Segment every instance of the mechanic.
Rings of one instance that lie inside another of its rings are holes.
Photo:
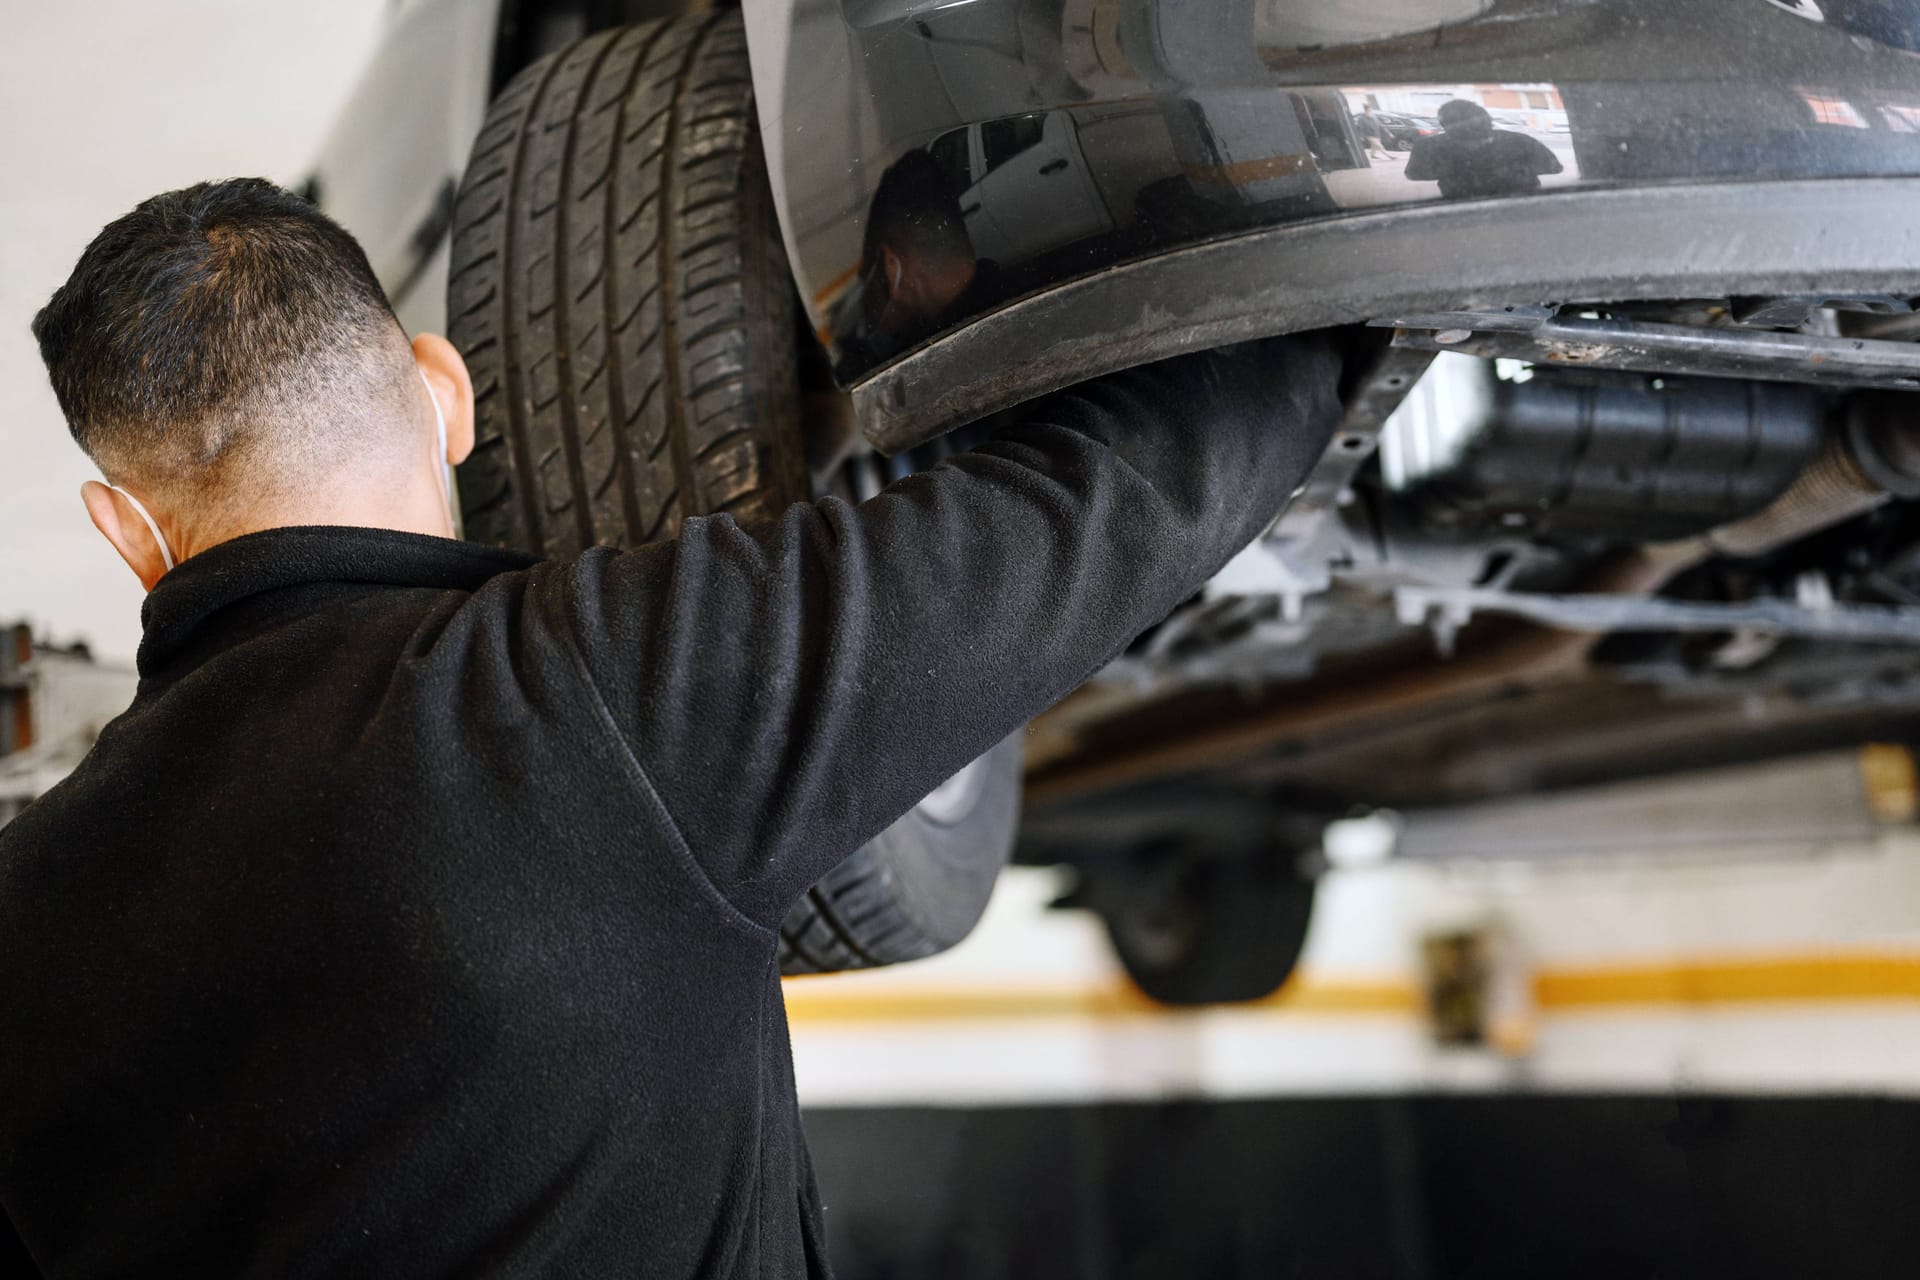
[[[1485,107],[1464,99],[1453,99],[1440,106],[1437,117],[1443,133],[1414,141],[1404,175],[1409,180],[1438,182],[1441,196],[1452,199],[1527,194],[1541,189],[1540,176],[1562,173],[1563,165],[1550,148],[1526,134],[1496,128]]]
[[[995,261],[976,256],[960,204],[938,163],[925,149],[908,151],[882,173],[868,208],[863,235],[862,261],[857,292],[857,325],[839,337],[848,358],[858,353],[864,366],[888,359],[936,332],[957,315],[982,311],[1019,291],[1015,276]]]
[[[405,337],[358,245],[315,208],[261,180],[231,180],[155,196],[99,233],[33,326],[71,433],[111,483],[84,486],[87,514],[147,589],[138,694],[77,770],[0,834],[0,1270],[52,1276],[824,1275],[823,1216],[801,1131],[776,958],[777,926],[805,889],[951,774],[1079,684],[1252,539],[1308,471],[1335,422],[1337,360],[1322,346],[1274,341],[1132,370],[1035,403],[991,442],[854,506],[826,499],[761,525],[690,519],[675,541],[554,561],[454,540],[446,471],[473,447],[476,395],[458,352],[440,336]]]

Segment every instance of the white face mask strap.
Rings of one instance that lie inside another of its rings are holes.
[[[170,572],[176,565],[167,542],[153,517],[139,499],[120,486],[110,484],[108,487],[126,499],[145,523],[153,537],[160,551],[165,569]]]
[[[444,497],[450,508],[451,500],[451,469],[446,460],[447,450],[447,428],[443,412],[434,391],[423,370],[416,369],[432,404],[436,419],[437,447],[436,461],[439,465]]]
[[[423,371],[418,371],[435,413],[438,451],[436,459],[440,462],[443,495],[450,505],[451,499],[451,484],[450,469],[445,462],[447,446],[447,431],[445,419],[437,398]],[[109,488],[126,499],[147,526],[160,551],[165,569],[170,572],[176,565],[169,546],[152,515],[140,500],[122,487],[109,484]]]

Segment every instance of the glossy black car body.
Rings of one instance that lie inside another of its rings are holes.
[[[1356,5],[1319,0],[1261,6],[1248,0],[775,0],[746,6],[766,143],[796,276],[821,334],[835,347],[868,437],[891,449],[1094,371],[1256,334],[1364,320],[1442,304],[1662,296],[1713,288],[1745,293],[1864,285],[1898,292],[1920,277],[1909,210],[1920,192],[1920,8],[1899,0],[1454,0]],[[970,296],[912,351],[857,340],[863,218],[883,171],[912,148],[939,148],[959,130],[969,131],[968,226],[1002,274],[1004,297]],[[1343,108],[1430,109],[1467,95],[1502,113],[1533,111],[1566,164],[1533,207],[1432,208],[1438,191],[1367,162]],[[1035,145],[987,165],[980,133],[1019,127]],[[1841,177],[1879,180],[1841,202],[1819,184]]]

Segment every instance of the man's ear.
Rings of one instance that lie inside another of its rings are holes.
[[[906,259],[891,244],[883,243],[880,247],[882,269],[890,294],[897,296],[906,285]]]
[[[146,590],[151,591],[167,570],[161,550],[151,531],[122,495],[97,480],[83,483],[81,494],[83,502],[94,525],[137,576]]]
[[[447,435],[447,463],[457,465],[470,454],[475,441],[474,396],[470,373],[458,350],[444,336],[423,332],[412,340],[412,349],[416,363],[431,387],[446,421]]]

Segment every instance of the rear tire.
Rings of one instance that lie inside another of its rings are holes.
[[[1306,940],[1316,883],[1287,866],[1241,861],[1189,861],[1170,851],[1163,859],[1142,867],[1095,871],[1085,897],[1102,918],[1118,958],[1135,984],[1154,1001],[1178,1006],[1258,1000],[1277,990],[1293,972]]]
[[[745,521],[769,518],[810,495],[800,424],[796,302],[757,135],[742,20],[736,12],[694,15],[597,33],[526,68],[497,98],[476,138],[456,209],[448,307],[451,335],[474,377],[476,444],[458,477],[466,536],[564,559],[597,544],[631,547],[675,535],[686,518],[723,512]],[[835,869],[796,905],[780,932],[783,973],[866,967],[930,955],[957,942],[977,919],[1012,843],[1021,764],[1015,740],[970,765],[977,784],[968,803],[940,805],[938,792]]]

